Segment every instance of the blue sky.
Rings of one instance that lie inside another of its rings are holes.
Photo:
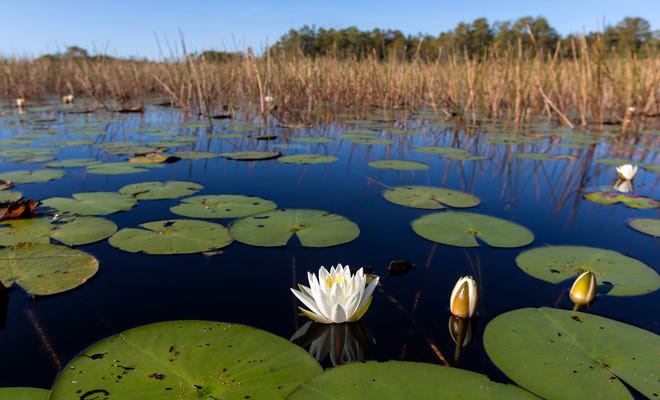
[[[526,15],[544,15],[561,34],[597,30],[603,23],[614,24],[625,16],[641,16],[650,21],[653,29],[660,29],[660,9],[658,0],[563,0],[545,1],[531,0],[447,1],[443,0],[427,1],[366,1],[352,0],[300,1],[294,0],[264,1],[156,0],[0,0],[0,56],[37,56],[44,53],[55,52],[74,44],[111,55],[159,58],[156,34],[163,44],[178,42],[180,29],[190,50],[243,50],[250,44],[257,50],[271,44],[291,28],[299,28],[305,24],[326,27],[342,28],[356,26],[362,29],[371,29],[375,27],[399,29],[407,34],[422,33],[436,34],[453,28],[459,22],[486,16],[489,21],[514,19]]]

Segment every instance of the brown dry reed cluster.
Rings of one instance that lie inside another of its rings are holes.
[[[77,97],[88,97],[101,106],[106,102],[138,104],[158,96],[192,113],[210,115],[232,107],[251,107],[262,113],[337,113],[341,110],[377,108],[391,110],[428,108],[440,115],[463,117],[467,119],[486,118],[523,122],[542,116],[550,116],[569,126],[605,123],[620,123],[633,116],[640,118],[656,118],[660,112],[660,55],[641,57],[631,53],[623,54],[608,51],[602,43],[573,40],[568,54],[558,46],[552,54],[542,52],[526,53],[521,46],[505,49],[489,48],[477,57],[468,57],[459,52],[444,53],[432,61],[415,58],[406,61],[392,57],[380,61],[374,57],[360,60],[331,57],[306,57],[298,53],[255,57],[249,52],[242,57],[219,62],[184,54],[158,62],[126,60],[103,57],[44,57],[37,59],[12,59],[0,61],[0,95],[8,100],[23,96],[31,101],[49,96],[75,93]]]

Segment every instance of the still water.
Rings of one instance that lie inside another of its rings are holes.
[[[361,122],[339,120],[299,129],[242,127],[228,133],[228,121],[215,120],[212,127],[177,125],[188,120],[177,111],[153,108],[142,114],[126,114],[119,117],[106,114],[65,114],[47,110],[22,117],[9,110],[0,120],[0,139],[16,138],[25,133],[51,131],[53,139],[37,139],[30,147],[55,139],[90,139],[97,143],[132,141],[151,143],[167,137],[140,132],[143,128],[165,130],[196,138],[196,142],[170,150],[196,150],[220,153],[243,150],[273,150],[286,154],[311,153],[337,156],[337,162],[314,165],[291,165],[272,160],[244,162],[221,158],[181,161],[132,175],[91,175],[83,168],[67,168],[65,177],[44,183],[17,184],[14,189],[35,200],[81,192],[115,191],[130,183],[173,180],[193,181],[205,186],[198,194],[232,194],[253,195],[276,202],[279,208],[303,208],[323,210],[345,216],[360,227],[360,237],[346,244],[327,248],[303,248],[295,237],[281,248],[256,247],[234,242],[217,255],[156,255],[132,254],[110,246],[107,240],[78,247],[99,259],[99,272],[84,285],[62,294],[33,298],[16,286],[5,295],[6,315],[0,316],[0,386],[50,387],[59,370],[80,351],[101,339],[136,326],[164,320],[193,319],[235,322],[250,325],[290,339],[308,320],[297,312],[298,303],[288,288],[307,282],[306,273],[339,263],[353,267],[370,267],[381,279],[371,307],[356,329],[358,360],[404,360],[440,363],[440,355],[459,367],[482,373],[499,382],[511,382],[490,361],[482,345],[482,332],[489,321],[500,314],[517,308],[547,306],[568,309],[573,308],[567,292],[571,282],[555,285],[529,276],[515,265],[515,257],[523,251],[543,245],[580,245],[611,249],[644,262],[657,271],[660,267],[660,239],[631,230],[625,223],[630,218],[658,218],[658,209],[631,209],[622,204],[602,205],[583,200],[582,193],[610,188],[616,177],[615,166],[592,162],[603,157],[627,158],[636,162],[657,163],[660,135],[595,135],[597,143],[580,144],[552,134],[567,132],[545,121],[518,129],[501,124],[489,123],[458,125],[420,116],[407,122],[417,134],[390,133],[402,128],[401,123],[380,123],[377,137],[394,141],[390,144],[358,144],[340,137],[342,133],[361,128]],[[453,247],[429,241],[412,232],[411,221],[436,210],[411,209],[388,202],[382,196],[383,189],[400,185],[426,185],[466,191],[479,197],[482,204],[467,210],[516,222],[534,232],[534,242],[522,248],[500,249],[484,244],[475,248]],[[471,341],[454,362],[455,345],[448,330],[448,299],[455,281],[462,275],[473,275],[480,284],[481,299]],[[660,290],[643,296],[620,297],[601,295],[587,311],[659,333]],[[181,217],[168,211],[180,200],[141,200],[133,209],[106,216],[121,229],[147,222]],[[56,159],[95,158],[105,162],[126,160],[127,156],[108,154],[92,145],[61,147]],[[411,148],[422,145],[461,147],[488,158],[484,160],[450,160],[439,155],[416,152]],[[370,161],[387,159],[419,161],[431,167],[423,171],[380,170],[367,165]],[[659,198],[658,175],[642,169],[634,180],[636,195]],[[392,260],[407,260],[415,267],[402,276],[391,276],[386,269]],[[0,160],[0,172],[44,168],[43,163],[18,164]],[[559,160],[531,160],[513,156],[525,152],[571,155]],[[292,137],[320,136],[338,139],[330,143],[297,143]],[[496,137],[519,137],[534,132],[536,142],[492,141]],[[107,133],[81,136],[75,133],[94,125]],[[244,138],[217,139],[207,134],[244,133]],[[247,135],[274,134],[278,138],[267,141],[248,139]],[[338,360],[327,356],[322,363],[327,367]],[[232,219],[208,219],[227,226]],[[34,122],[49,117],[56,121]],[[378,124],[363,122],[370,129]]]

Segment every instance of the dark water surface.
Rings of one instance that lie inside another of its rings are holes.
[[[658,218],[658,210],[637,210],[620,205],[603,206],[584,200],[580,191],[610,186],[616,178],[615,166],[591,162],[600,157],[620,157],[657,164],[660,135],[630,135],[624,139],[608,138],[580,149],[549,146],[549,142],[570,143],[554,137],[538,143],[486,144],[486,138],[513,131],[488,125],[478,129],[455,128],[450,124],[433,126],[434,121],[415,121],[427,135],[378,134],[395,142],[391,145],[361,145],[342,139],[330,144],[290,143],[292,137],[314,135],[334,137],[353,126],[336,123],[303,130],[271,129],[279,138],[270,142],[245,139],[207,139],[209,128],[178,128],[166,124],[182,120],[178,112],[155,109],[141,115],[128,115],[100,124],[108,133],[102,136],[70,136],[65,132],[75,130],[57,123],[39,124],[61,133],[59,138],[91,139],[97,142],[134,140],[154,141],[168,138],[129,132],[149,122],[163,124],[163,129],[176,130],[180,135],[200,137],[196,143],[175,149],[222,152],[250,149],[275,149],[285,154],[316,153],[338,156],[338,162],[316,165],[288,165],[275,160],[242,162],[218,158],[173,163],[138,174],[118,175],[94,175],[81,168],[66,168],[66,177],[45,183],[19,184],[14,188],[28,198],[41,199],[81,192],[115,191],[127,184],[147,181],[186,180],[203,184],[201,194],[241,194],[258,196],[276,202],[279,208],[306,208],[324,210],[345,216],[360,226],[360,236],[350,243],[325,249],[303,248],[294,237],[284,248],[260,248],[234,242],[217,256],[194,255],[158,256],[128,253],[112,247],[105,241],[78,247],[99,259],[99,272],[84,285],[62,294],[33,298],[16,286],[9,291],[6,319],[0,330],[0,386],[50,387],[58,371],[79,352],[101,339],[136,326],[163,320],[196,319],[245,323],[289,339],[308,319],[297,314],[297,303],[289,289],[299,282],[307,284],[306,272],[341,263],[352,267],[369,266],[381,277],[381,285],[359,327],[369,338],[362,347],[366,359],[440,362],[434,347],[446,358],[453,359],[454,347],[448,329],[448,298],[457,278],[470,274],[478,280],[482,295],[471,343],[463,349],[457,366],[486,374],[501,383],[509,380],[491,363],[482,345],[482,332],[489,321],[501,313],[518,308],[546,306],[571,309],[567,291],[570,281],[557,286],[529,276],[515,265],[514,258],[523,251],[543,245],[584,245],[614,250],[637,259],[658,270],[660,266],[660,239],[636,232],[625,224],[632,217]],[[464,248],[435,244],[413,233],[410,222],[434,211],[401,207],[383,199],[382,190],[395,185],[430,185],[470,192],[482,199],[480,206],[467,210],[498,217],[521,224],[535,233],[534,243],[519,249],[496,249],[484,244],[477,248]],[[660,291],[646,295],[628,297],[600,296],[588,311],[659,333]],[[151,221],[181,217],[168,210],[180,200],[141,200],[133,209],[108,216],[120,229]],[[481,161],[458,161],[412,151],[412,145],[458,146],[489,157]],[[105,161],[121,161],[127,157],[107,154],[96,147],[62,147],[57,159],[92,157]],[[427,171],[397,171],[372,168],[366,163],[382,159],[413,160],[431,165]],[[641,169],[635,181],[636,194],[659,198],[658,175]],[[576,159],[537,161],[512,157],[517,152],[542,152],[551,147],[551,153],[574,155]],[[24,129],[6,128],[19,123],[11,115],[0,119],[0,140],[16,137],[35,126],[23,123]],[[391,260],[408,260],[416,267],[404,276],[390,277],[386,269]],[[0,160],[0,172],[43,168],[43,163],[15,164]],[[60,121],[94,121],[94,115],[45,114]],[[527,127],[524,132],[554,132],[550,124]],[[225,122],[216,121],[212,133],[223,133]],[[208,219],[227,226],[232,219]],[[33,146],[48,140],[39,138]],[[633,148],[623,143],[644,146]]]

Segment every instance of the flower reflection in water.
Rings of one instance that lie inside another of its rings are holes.
[[[455,344],[454,363],[459,363],[461,348],[467,346],[471,342],[472,336],[472,318],[462,318],[451,315],[449,319],[448,326],[451,337]]]
[[[308,321],[299,329],[294,334],[290,341],[295,342],[305,348],[309,347],[309,353],[321,363],[329,357],[330,363],[334,366],[355,362],[365,361],[368,351],[370,343],[375,345],[375,340],[362,323],[358,322],[335,324],[325,324]]]
[[[632,181],[619,179],[613,186],[615,190],[621,193],[626,193],[633,192],[634,190],[634,186]]]

